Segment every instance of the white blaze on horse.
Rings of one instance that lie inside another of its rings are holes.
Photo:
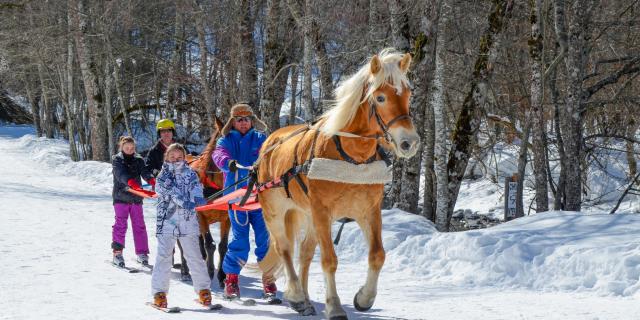
[[[264,272],[275,272],[276,267],[285,266],[287,285],[284,295],[294,309],[304,316],[316,313],[309,300],[308,287],[309,268],[316,246],[320,245],[321,260],[326,286],[326,314],[328,319],[347,319],[336,290],[335,275],[338,263],[332,242],[331,225],[336,220],[345,217],[354,219],[362,230],[369,245],[368,273],[366,281],[354,298],[355,308],[361,311],[371,309],[376,296],[378,276],[385,259],[381,235],[381,207],[384,183],[390,179],[390,173],[384,163],[380,145],[392,149],[398,157],[408,158],[415,155],[420,140],[409,114],[410,89],[406,74],[412,58],[388,48],[370,58],[369,63],[340,85],[335,92],[335,105],[312,126],[300,125],[282,128],[271,134],[263,146],[257,166],[259,198],[271,237],[271,247],[268,255],[260,264]],[[295,242],[299,242],[299,271],[295,270],[293,260]],[[274,181],[283,188],[271,188]]]

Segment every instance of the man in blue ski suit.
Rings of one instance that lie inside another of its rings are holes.
[[[247,176],[248,170],[239,169],[238,165],[251,167],[258,158],[260,149],[266,138],[267,126],[254,115],[250,106],[245,104],[237,104],[231,108],[231,117],[222,130],[222,136],[218,141],[212,156],[214,162],[224,173],[224,188],[228,187]],[[247,260],[250,249],[249,235],[250,225],[254,231],[256,248],[254,252],[260,262],[267,254],[269,247],[269,234],[262,214],[262,210],[246,211],[229,210],[232,231],[227,253],[223,261],[223,270],[226,274],[224,294],[225,298],[232,299],[239,297],[238,275]],[[272,279],[263,279],[264,296],[275,296],[277,289]],[[245,186],[248,183],[244,182],[224,192],[227,194]]]

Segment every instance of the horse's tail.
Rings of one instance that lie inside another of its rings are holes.
[[[268,252],[262,260],[258,262],[258,266],[263,275],[263,278],[274,280],[283,276],[284,266],[280,257],[275,247],[275,242],[272,237],[270,240]]]

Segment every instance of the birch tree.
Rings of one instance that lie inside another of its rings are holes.
[[[536,199],[536,211],[540,212],[547,211],[549,206],[548,199],[545,141],[546,141],[546,123],[544,109],[543,111],[544,91],[543,80],[544,68],[542,59],[543,49],[543,34],[544,36],[542,9],[542,0],[530,0],[531,11],[530,15],[531,27],[531,37],[529,41],[529,50],[531,61],[531,77],[530,81],[531,85],[531,105],[533,120],[535,122],[532,126],[533,136],[533,150]],[[526,147],[526,139],[524,143]]]
[[[109,161],[108,146],[108,142],[106,138],[106,126],[104,118],[104,101],[99,89],[98,78],[95,62],[93,60],[92,50],[87,40],[88,26],[85,15],[85,6],[82,0],[69,0],[69,6],[74,24],[75,47],[77,52],[77,59],[80,66],[87,104],[91,125],[91,148],[92,160],[103,161]]]

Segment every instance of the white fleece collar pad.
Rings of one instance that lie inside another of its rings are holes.
[[[364,164],[356,165],[345,161],[339,160],[320,158],[313,158],[307,175],[308,179],[323,180],[351,184],[383,184],[392,180],[392,174],[391,170],[387,168],[384,161],[375,161],[369,164]]]

